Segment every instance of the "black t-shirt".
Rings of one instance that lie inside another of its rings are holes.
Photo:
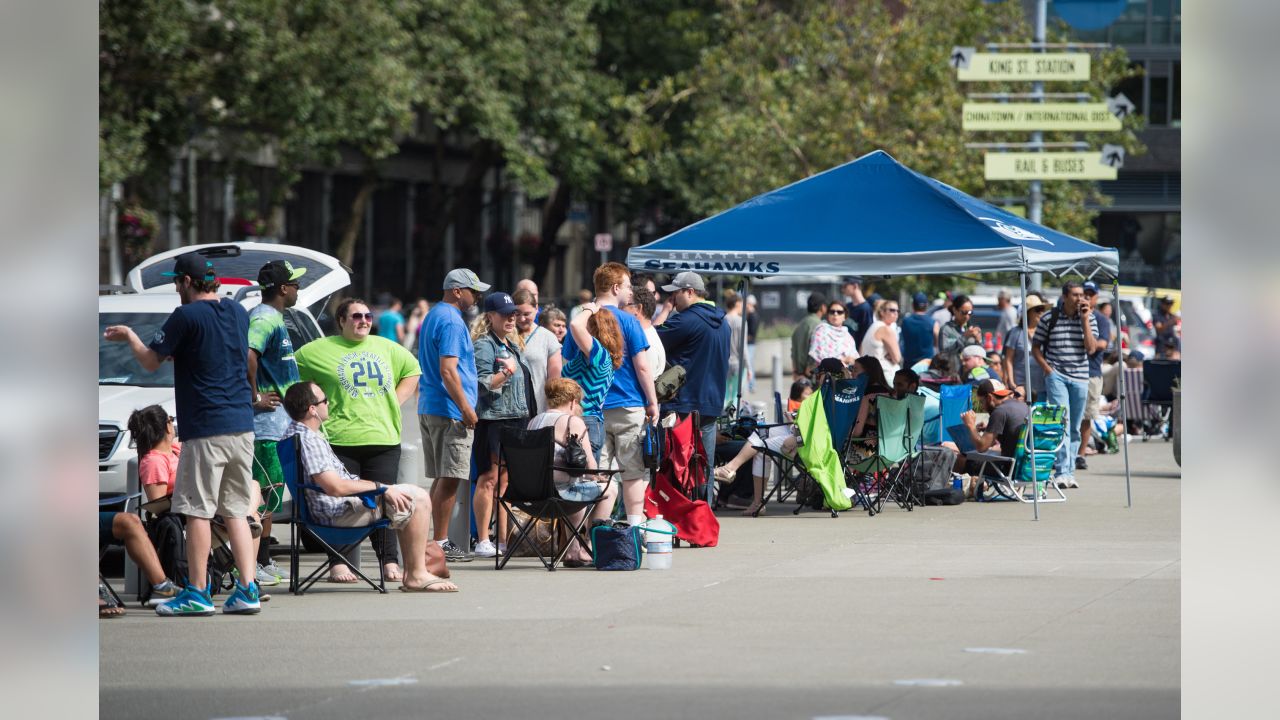
[[[240,304],[228,298],[200,300],[177,307],[148,345],[161,357],[172,357],[174,362],[174,385],[178,427],[182,440],[234,433],[251,432],[253,428],[252,394],[247,378],[248,314]]]
[[[746,325],[747,341],[750,345],[756,343],[759,323],[757,313],[753,312],[746,313]]]
[[[854,337],[856,343],[855,347],[860,349],[866,333],[873,321],[873,308],[865,299],[862,303],[846,303],[847,320],[846,325]]]
[[[986,431],[995,434],[1000,445],[1002,457],[1013,457],[1019,440],[1019,432],[1029,419],[1029,408],[1023,401],[1015,397],[1010,397],[991,412],[989,418]]]

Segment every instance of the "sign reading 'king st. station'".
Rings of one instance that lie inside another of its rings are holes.
[[[962,128],[967,131],[1116,131],[1121,129],[1121,121],[1105,103],[963,103]]]
[[[1090,55],[1086,53],[1058,53],[1054,54],[1032,53],[975,53],[963,63],[957,62],[957,78],[961,81],[1087,81],[1090,77]]]

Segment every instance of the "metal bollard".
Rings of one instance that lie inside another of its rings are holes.
[[[784,390],[783,385],[782,362],[781,357],[776,354],[772,357],[771,370],[773,389],[774,393],[786,394],[790,389]]]

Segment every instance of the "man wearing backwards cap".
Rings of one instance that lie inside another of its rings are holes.
[[[670,364],[683,366],[687,374],[685,383],[679,390],[676,399],[663,404],[664,411],[675,412],[681,418],[694,412],[699,413],[703,444],[709,460],[715,460],[716,422],[724,407],[730,355],[731,331],[725,312],[706,299],[707,293],[704,281],[696,272],[686,271],[677,274],[669,285],[664,286],[677,312],[668,316],[662,325],[656,328]]]
[[[443,285],[444,298],[432,307],[419,332],[418,362],[421,367],[418,409],[423,448],[425,476],[434,479],[431,495],[435,539],[450,561],[467,561],[471,559],[469,548],[459,548],[448,540],[449,521],[461,479],[469,477],[474,428],[477,422],[476,410],[478,381],[473,344],[463,314],[478,302],[480,294],[490,289],[470,269],[458,268],[447,273]]]
[[[207,585],[207,562],[210,552],[210,521],[215,514],[223,517],[240,577],[222,612],[251,614],[261,611],[251,532],[246,518],[251,512],[256,485],[251,472],[254,422],[248,368],[248,314],[238,302],[217,295],[219,285],[212,261],[195,252],[179,256],[171,274],[181,302],[146,346],[128,326],[109,326],[103,334],[108,341],[128,342],[136,360],[148,373],[157,370],[166,359],[174,360],[174,384],[178,423],[181,428],[183,444],[173,496],[172,511],[186,516],[188,584],[176,597],[156,607],[159,615],[214,615],[215,609]]]

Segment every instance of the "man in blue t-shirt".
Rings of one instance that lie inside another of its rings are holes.
[[[179,595],[155,608],[159,615],[207,616],[215,613],[207,582],[207,564],[211,543],[210,519],[219,514],[224,520],[240,580],[222,608],[224,613],[252,614],[261,611],[251,531],[246,517],[254,510],[257,485],[251,472],[254,420],[248,370],[248,314],[238,302],[217,296],[219,284],[212,261],[195,252],[179,256],[171,274],[181,302],[147,345],[128,326],[109,326],[103,334],[108,341],[128,342],[135,359],[150,373],[168,359],[173,359],[177,417],[183,443],[173,495],[172,511],[186,516],[188,584]]]
[[[909,368],[921,360],[932,358],[935,352],[935,326],[932,318],[924,312],[928,305],[928,299],[924,292],[916,292],[913,297],[913,312],[902,320],[903,367]]]
[[[402,304],[400,300],[393,297],[388,307],[378,318],[377,327],[379,335],[399,344],[403,344],[405,329],[405,319],[402,313]]]
[[[604,443],[598,461],[600,467],[619,467],[623,491],[623,502],[629,523],[635,524],[644,520],[644,502],[646,471],[643,460],[644,425],[657,422],[658,408],[654,380],[648,359],[649,343],[642,327],[635,317],[620,308],[632,300],[631,272],[621,263],[609,262],[596,269],[593,278],[597,304],[601,306],[600,312],[610,312],[618,322],[623,340],[623,363],[614,373],[613,382],[604,402]],[[567,364],[578,351],[576,343],[566,342],[562,348]]]
[[[1094,310],[1093,318],[1098,334],[1095,352],[1089,354],[1088,392],[1083,417],[1080,426],[1080,441],[1078,453],[1075,459],[1075,470],[1088,470],[1087,462],[1085,459],[1092,434],[1093,420],[1099,416],[1102,392],[1103,378],[1102,364],[1104,355],[1110,344],[1112,332],[1112,324],[1107,314],[1099,310],[1100,305],[1109,304],[1107,300],[1101,297],[1096,283],[1090,281],[1084,283],[1083,287],[1086,300]]]
[[[459,547],[448,539],[450,517],[457,498],[457,490],[462,479],[470,477],[471,451],[477,417],[476,410],[478,381],[473,344],[463,314],[478,303],[481,294],[490,288],[469,269],[459,268],[448,272],[443,283],[444,298],[433,306],[419,330],[418,361],[421,368],[418,408],[426,478],[434,478],[431,493],[435,540],[450,561],[470,561],[470,547]]]

